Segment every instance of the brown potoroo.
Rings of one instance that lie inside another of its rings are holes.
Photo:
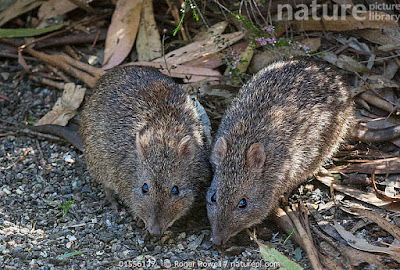
[[[210,158],[215,170],[211,186],[207,193],[207,210],[212,229],[213,243],[217,245],[224,243],[232,236],[244,229],[260,222],[267,217],[276,206],[281,195],[290,191],[318,170],[323,163],[333,154],[346,134],[353,115],[353,109],[348,87],[334,68],[325,64],[302,59],[295,59],[275,63],[263,69],[244,85],[236,98],[227,110],[218,130],[215,144]]]
[[[81,131],[85,147],[85,155],[92,175],[105,188],[107,199],[116,204],[114,194],[118,195],[135,214],[142,219],[151,235],[159,236],[176,220],[182,216],[191,206],[199,193],[199,187],[207,185],[210,174],[207,149],[200,119],[191,99],[171,79],[152,68],[140,67],[126,67],[110,70],[100,80],[95,91],[82,112]]]

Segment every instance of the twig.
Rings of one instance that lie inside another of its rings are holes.
[[[371,91],[378,97],[386,101],[386,99],[372,88],[370,84],[367,82],[366,81],[358,72],[354,72],[358,78],[362,80],[365,84],[367,88]],[[393,105],[395,105],[394,103]]]
[[[66,52],[72,57],[76,60],[78,60],[79,62],[80,58],[79,55],[76,53],[70,45],[66,45],[65,48]]]
[[[93,50],[95,45],[96,45],[97,41],[100,40],[100,36],[102,32],[100,31],[98,31],[96,35],[94,40],[93,41],[91,48],[91,50]],[[104,35],[104,40],[105,38],[105,36],[107,35]],[[104,33],[106,34],[106,32]]]
[[[0,133],[0,137],[2,137],[13,136],[17,134],[18,133],[12,132],[8,132],[10,133]]]
[[[0,94],[0,99],[2,99],[9,102],[11,100],[9,98],[5,96]]]
[[[25,48],[24,49],[22,45],[18,52],[20,53],[23,51],[28,53],[34,56],[44,62],[51,65],[59,67],[76,78],[80,79],[90,87],[93,88],[98,80],[105,72],[104,70],[89,65],[76,60],[69,56],[65,55],[49,55],[29,48]],[[18,47],[18,44],[12,41],[8,41],[8,44]],[[19,58],[20,60],[24,58]]]
[[[299,217],[300,217],[303,226],[306,230],[307,234],[311,240],[312,238],[312,236],[309,223],[308,217],[307,210],[303,202],[301,200],[298,209],[300,213]]]
[[[345,266],[345,269],[352,269],[349,262],[350,261],[346,253],[342,252],[342,250],[338,248],[338,246],[337,242],[336,242],[327,236],[316,228],[315,227],[311,227],[312,231],[316,234],[318,238],[320,238],[327,243],[333,248],[339,252],[345,259],[345,263],[347,263],[342,265]]]
[[[46,40],[43,40],[39,42],[38,41],[34,48],[38,49],[55,46],[69,45],[74,44],[88,43],[90,42],[94,44],[98,41],[105,40],[106,38],[106,29],[102,29],[96,33],[91,34],[79,33],[74,34],[74,33],[71,34],[66,36],[54,38],[50,38]]]
[[[395,53],[394,52],[390,52],[391,55],[394,56],[396,56],[395,58],[394,59],[394,60],[398,67],[399,66],[400,68],[400,61],[397,56],[397,55],[395,55]]]
[[[0,58],[11,58],[16,59],[18,58],[18,54],[11,53],[7,52],[0,52]],[[24,57],[28,60],[33,61],[39,61],[36,58],[27,56],[28,57]]]
[[[400,247],[398,246],[393,245],[382,241],[380,241],[378,242],[384,245],[386,245],[393,248],[400,249]]]
[[[50,140],[57,141],[61,141],[63,140],[58,137],[51,135],[38,132],[29,130],[28,128],[24,128],[9,126],[0,125],[0,129],[5,130],[10,130],[16,132],[17,134],[21,134],[34,137],[39,137]]]
[[[308,236],[306,231],[302,226],[300,222],[300,221],[296,215],[288,205],[287,204],[284,208],[285,211],[288,215],[292,221],[296,228],[298,232],[300,237],[304,243],[305,251],[306,251],[313,269],[323,269],[318,257],[318,253],[312,241]]]
[[[25,158],[28,153],[32,150],[32,148],[28,148],[24,153],[23,156],[19,157],[19,159],[17,160],[12,164],[6,167],[0,167],[0,169],[4,170],[8,170],[15,166],[17,164]]]
[[[64,70],[76,78],[80,79],[90,87],[93,88],[98,80],[105,72],[105,71],[99,68],[96,68],[87,64],[77,61],[69,56],[65,55],[48,55],[44,53],[31,49],[25,47],[24,51],[51,65],[57,66]]]
[[[58,76],[63,80],[68,83],[68,82],[72,82],[66,75],[55,67],[51,65],[47,64],[46,63],[46,67]]]
[[[21,124],[10,121],[2,119],[0,119],[0,123],[1,122],[9,124],[16,126],[24,126]]]
[[[35,76],[31,75],[28,77],[34,81],[38,82],[51,86],[60,90],[63,90],[64,88],[65,83],[60,82],[56,82],[52,80],[45,78]]]
[[[47,174],[48,173],[45,160],[44,157],[42,149],[41,149],[39,141],[36,138],[35,140],[36,146],[38,150],[39,154],[39,158],[41,163],[42,169],[44,170],[44,174]]]
[[[278,207],[275,209],[275,213],[272,216],[273,219],[275,223],[289,235],[295,230],[295,228],[291,220],[287,214],[282,208]],[[295,232],[292,237],[297,244],[305,251],[305,247],[303,242],[298,233]]]

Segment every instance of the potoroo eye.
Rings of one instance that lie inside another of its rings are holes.
[[[177,186],[174,186],[171,191],[172,194],[174,195],[178,195],[179,194],[179,190]]]
[[[216,202],[216,194],[214,193],[211,197],[211,202]]]
[[[142,193],[144,194],[148,193],[149,189],[148,185],[147,184],[146,182],[142,187]]]
[[[246,208],[247,206],[247,202],[245,198],[244,198],[240,200],[238,204],[238,207],[241,208]]]

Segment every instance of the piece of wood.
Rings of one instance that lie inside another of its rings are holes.
[[[327,170],[331,173],[356,173],[354,172],[362,173],[371,174],[374,168],[376,168],[376,174],[395,174],[400,173],[400,157],[393,157],[389,158],[374,160],[368,162],[360,163],[356,163],[345,165],[337,166]]]

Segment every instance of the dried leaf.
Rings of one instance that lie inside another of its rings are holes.
[[[246,72],[247,69],[251,61],[254,54],[255,44],[252,42],[250,42],[246,49],[240,56],[240,57],[242,61],[238,63],[237,68],[240,72]]]
[[[316,51],[320,48],[321,44],[321,38],[319,37],[317,38],[310,38],[304,39],[300,41],[299,40],[299,44],[307,46],[311,51]]]
[[[383,218],[377,214],[367,210],[358,208],[351,208],[350,210],[369,219],[380,226],[381,228],[389,233],[395,238],[400,241],[400,228]]]
[[[379,51],[386,52],[395,50],[399,50],[400,49],[400,45],[398,44],[387,44],[385,45],[384,45],[377,47],[378,52]]]
[[[380,254],[374,254],[372,253],[359,250],[353,248],[348,246],[344,246],[339,249],[348,256],[345,256],[348,258],[351,265],[356,269],[361,269],[367,264],[371,266],[372,267],[376,267],[376,269],[385,269],[384,266],[383,262],[386,257],[386,255]]]
[[[212,69],[206,68],[197,67],[182,65],[174,66],[170,66],[166,67],[165,63],[145,62],[134,62],[127,65],[132,65],[151,66],[156,68],[160,68],[159,71],[171,77],[178,78],[189,78],[191,82],[193,82],[204,79],[215,80],[219,79],[222,75],[217,71]]]
[[[339,224],[335,221],[333,226],[342,237],[351,247],[361,250],[371,252],[376,252],[388,254],[392,254],[395,252],[391,249],[372,245],[368,243],[365,239],[359,238],[354,235],[350,232],[346,230]]]
[[[66,83],[63,94],[56,102],[51,111],[49,112],[38,121],[36,125],[52,124],[65,126],[71,118],[76,115],[76,109],[78,109],[83,100],[86,89],[80,86],[73,83]]]
[[[356,72],[360,72],[369,73],[372,71],[371,70],[351,57],[344,55],[340,55],[336,64],[338,67],[349,71]]]
[[[357,31],[354,32],[354,34],[363,38],[373,43],[384,45],[391,44],[400,45],[400,28],[397,24],[396,26],[389,26],[384,28],[383,32],[382,29],[365,29]]]
[[[259,52],[261,51],[256,51],[250,64],[249,69],[252,74],[256,73],[265,67],[269,64],[280,59],[281,59],[281,55],[278,52],[270,50],[265,50],[267,51]]]
[[[227,21],[223,21],[213,25],[208,29],[205,31],[200,32],[195,35],[193,39],[193,41],[207,40],[213,36],[219,35],[223,33],[225,30],[228,24],[228,22]]]
[[[185,63],[185,65],[198,67],[215,69],[216,68],[224,64],[225,63],[223,59],[222,60],[223,54],[219,52],[215,52],[217,53],[209,54],[205,55],[198,59],[192,60],[188,62]],[[242,53],[247,47],[250,42],[247,40],[243,40],[245,41],[239,42],[237,43],[232,46],[231,47],[234,52]]]
[[[370,89],[365,85],[361,85],[363,86],[356,87],[352,87],[350,93],[351,91],[351,97],[353,97],[353,98],[358,95]]]
[[[108,29],[105,47],[104,56],[103,68],[108,69],[116,66],[124,60],[129,53],[134,43],[138,30],[140,18],[142,2],[144,0],[118,0],[115,10],[113,14],[111,24]]]
[[[370,81],[370,84],[372,88],[377,89],[386,87],[393,88],[400,88],[400,84],[397,82],[389,79],[385,76],[381,75],[371,75],[368,77],[368,81]]]
[[[385,69],[384,75],[389,79],[393,79],[393,78],[399,69],[399,67],[395,61],[389,61]],[[400,46],[399,44],[399,48],[400,50]]]
[[[385,202],[379,199],[375,196],[374,192],[364,192],[359,189],[345,185],[343,185],[333,177],[333,175],[325,173],[320,173],[315,176],[317,180],[329,187],[329,186],[333,186],[335,190],[339,191],[347,195],[362,201],[376,206],[381,207],[396,213],[400,212],[400,207],[398,203],[393,203]]]
[[[333,64],[343,69],[354,72],[362,72],[369,73],[371,72],[368,68],[352,58],[348,56],[344,55],[340,55],[338,58],[336,54],[335,54],[331,52],[326,52],[323,58],[325,60],[332,64]]]
[[[398,108],[389,102],[384,99],[383,97],[366,93],[362,93],[359,97],[363,99],[370,104],[371,104],[375,106],[392,114],[398,115],[399,114],[398,110],[400,109]]]
[[[193,42],[183,47],[170,52],[163,57],[158,58],[152,61],[154,62],[166,62],[170,65],[177,65],[181,64],[197,59],[206,55],[212,54],[220,51],[244,37],[244,32],[235,32],[231,33],[222,35],[217,39],[213,38],[203,41]]]
[[[68,1],[50,0],[43,3],[40,7],[38,11],[38,18],[40,21],[57,16],[63,14],[65,14],[79,7],[70,1]]]
[[[138,61],[148,61],[162,56],[162,46],[159,32],[155,21],[153,9],[153,4],[152,0],[145,0],[142,5],[142,11],[140,20],[140,24],[137,38],[136,43],[136,48],[138,55]]]
[[[393,180],[389,178],[386,178],[385,180],[379,183],[379,185],[390,186],[388,187],[396,188],[400,188],[400,181],[396,180],[398,179]]]
[[[340,43],[345,44],[354,49],[359,51],[371,53],[371,51],[367,44],[364,43],[359,41],[354,37],[347,37],[349,38],[341,37],[337,37],[336,40],[338,40]]]
[[[346,173],[354,173],[354,172],[370,174],[376,166],[377,169],[376,174],[387,174],[385,173],[393,174],[400,173],[400,157],[393,157],[391,158],[387,158],[383,159],[373,160],[367,162],[356,164],[343,165],[331,168],[329,172],[333,173],[337,173],[341,172]]]
[[[44,1],[32,0],[19,0],[14,2],[14,4],[10,6],[6,9],[4,11],[0,12],[0,26],[4,25],[4,24],[20,15],[32,10],[36,8],[41,5]]]

